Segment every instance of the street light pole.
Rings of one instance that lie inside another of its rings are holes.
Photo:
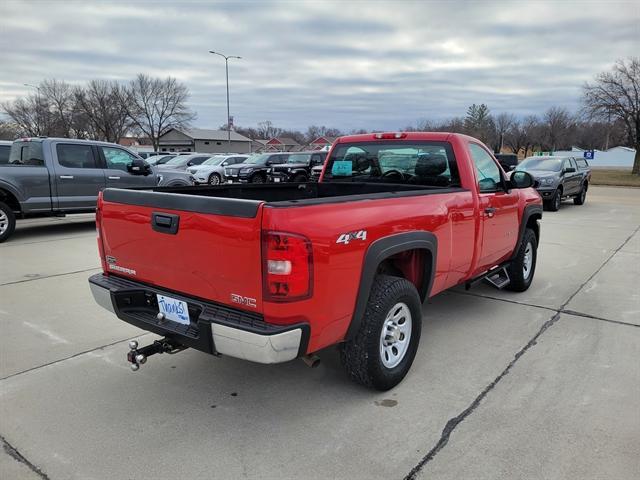
[[[243,57],[235,56],[228,56],[218,52],[213,51],[209,51],[209,53],[221,56],[225,59],[226,84],[226,90],[227,112],[227,120],[228,142],[228,149],[230,153],[231,151],[230,123],[230,117],[229,94],[229,87],[228,64],[228,60],[231,58],[237,59],[241,59]]]

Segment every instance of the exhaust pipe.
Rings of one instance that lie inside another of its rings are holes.
[[[321,361],[319,357],[314,354],[310,354],[312,355],[305,355],[301,357],[302,361],[309,367],[311,368],[315,368],[319,365]]]

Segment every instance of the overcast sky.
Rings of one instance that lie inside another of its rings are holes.
[[[581,85],[599,71],[608,69],[615,59],[640,53],[640,2],[584,1],[472,2],[394,1],[325,2],[321,1],[270,2],[264,1],[223,3],[205,2],[133,2],[51,1],[29,2],[0,0],[0,102],[28,93],[24,83],[36,83],[50,77],[76,84],[93,78],[127,80],[140,72],[162,76],[171,75],[183,81],[191,91],[190,105],[199,115],[193,126],[215,129],[226,121],[224,60],[207,52],[212,49],[244,58],[230,61],[231,111],[237,125],[252,126],[265,119],[281,127],[304,129],[311,123],[342,128],[396,129],[425,118],[438,119],[463,114],[470,103],[486,103],[494,113],[508,111],[521,115],[541,112],[552,104],[577,109]]]

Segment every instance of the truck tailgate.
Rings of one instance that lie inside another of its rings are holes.
[[[101,238],[108,272],[170,290],[254,312],[262,312],[261,245],[261,229],[262,203],[258,201],[136,190],[105,189],[98,206],[101,229]]]

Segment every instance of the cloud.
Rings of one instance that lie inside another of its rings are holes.
[[[211,129],[226,122],[224,62],[207,51],[213,49],[244,58],[230,61],[231,110],[237,125],[250,126],[268,118],[281,127],[303,129],[311,123],[344,128],[395,129],[427,117],[436,119],[463,114],[469,104],[484,102],[495,112],[510,111],[520,115],[539,113],[553,104],[577,109],[581,85],[618,58],[636,54],[640,39],[640,11],[634,2],[429,2],[425,1],[283,2],[238,2],[226,3],[192,2],[21,2],[8,0],[0,4],[0,102],[28,93],[23,85],[54,77],[77,85],[95,77],[126,81],[141,72],[159,76],[174,75],[188,86],[192,94],[190,104],[198,114],[197,126]]]

